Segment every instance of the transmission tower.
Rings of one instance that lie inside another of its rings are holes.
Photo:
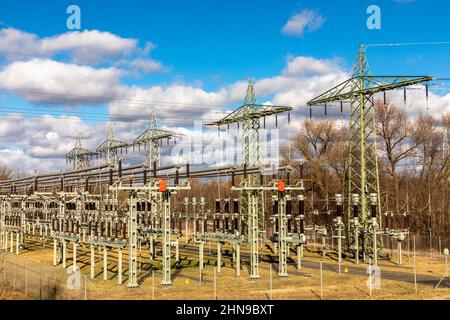
[[[73,149],[66,155],[66,160],[70,163],[71,161],[73,168],[73,169],[78,170],[76,169],[81,169],[87,166],[87,157],[92,153],[89,150],[82,148],[81,139],[78,135],[75,140],[75,145]]]
[[[123,142],[117,141],[114,136],[114,132],[112,124],[110,124],[108,128],[107,137],[105,141],[98,147],[97,146],[96,152],[100,154],[105,156],[107,165],[108,164],[114,166],[116,163],[117,150],[118,148],[127,147],[127,144]]]
[[[253,82],[249,79],[244,103],[241,107],[218,121],[207,124],[210,125],[216,125],[220,128],[221,125],[228,125],[233,123],[242,124],[243,157],[243,161],[242,165],[248,167],[261,167],[260,142],[260,119],[268,116],[277,114],[292,110],[292,107],[266,105],[256,104],[255,92]],[[250,278],[259,278],[259,272],[258,265],[259,261],[258,242],[260,233],[265,229],[264,196],[263,190],[256,187],[261,187],[257,174],[249,174],[242,182],[243,188],[240,198],[240,217],[241,234],[245,235],[250,246],[250,264],[251,268],[250,273]]]
[[[149,166],[156,162],[157,166],[161,165],[160,164],[160,152],[161,140],[165,138],[170,139],[174,134],[173,132],[165,130],[158,129],[156,115],[154,111],[151,111],[150,121],[149,128],[142,133],[133,141],[132,145],[137,145],[144,144],[145,148],[146,156],[145,165]]]
[[[352,77],[344,82],[320,95],[307,103],[308,106],[324,105],[339,101],[346,101],[350,103],[349,140],[349,151],[348,158],[349,164],[348,187],[348,218],[351,222],[352,211],[356,222],[352,227],[363,231],[349,232],[350,243],[355,245],[358,252],[358,235],[366,233],[367,238],[370,238],[369,225],[372,221],[372,227],[381,222],[380,188],[376,139],[376,129],[374,99],[374,94],[430,81],[432,77],[422,76],[371,76],[365,52],[366,46],[361,45],[357,57]],[[361,244],[364,253],[371,251],[365,244]],[[369,219],[369,212],[372,219]]]

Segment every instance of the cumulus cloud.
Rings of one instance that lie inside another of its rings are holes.
[[[77,105],[85,103],[103,103],[113,100],[117,97],[124,91],[124,87],[120,83],[120,71],[114,68],[106,68],[96,69],[92,67],[63,63],[47,59],[34,59],[26,61],[19,61],[11,63],[0,70],[0,90],[8,91],[17,93],[29,101],[35,103],[45,103],[56,104]]]
[[[109,32],[103,32],[96,30],[86,30],[80,31],[69,32],[55,36],[41,39],[40,44],[41,50],[45,53],[52,54],[63,52],[70,53],[73,57],[75,62],[89,64],[96,63],[104,59],[112,58],[128,54],[134,50],[137,46],[137,40],[133,39],[122,38]]]
[[[305,9],[299,13],[292,16],[286,23],[281,30],[283,34],[293,36],[300,37],[306,32],[312,32],[317,30],[322,27],[326,19],[316,10]]]
[[[120,82],[120,72],[113,68],[97,69],[69,64],[64,64],[46,59],[38,59],[24,62],[15,62],[0,71],[0,86],[10,83],[10,89],[43,86],[47,89],[66,94],[69,87],[78,88],[80,93],[103,92],[98,100],[109,101],[108,108],[111,121],[120,120],[126,117],[133,121],[114,123],[116,138],[121,141],[130,142],[147,127],[150,113],[154,109],[157,113],[160,127],[179,132],[189,136],[194,134],[195,119],[210,122],[221,118],[234,109],[243,101],[247,86],[247,81],[237,81],[215,90],[206,90],[198,85],[178,83],[145,87],[137,86],[126,86]],[[105,139],[107,122],[91,123],[75,117],[71,118],[49,116],[41,118],[26,118],[20,115],[0,116],[0,148],[3,160],[17,168],[46,171],[48,162],[54,164],[51,171],[65,168],[64,155],[73,148],[73,139],[77,134],[82,133],[84,147],[93,150]],[[345,68],[338,59],[317,59],[313,57],[297,56],[290,56],[278,75],[255,80],[255,90],[258,102],[268,101],[277,105],[285,105],[293,107],[290,130],[280,130],[280,144],[286,144],[290,136],[294,135],[302,120],[308,114],[306,102],[350,77],[350,71]],[[430,113],[438,115],[450,111],[450,95],[440,96],[430,92],[429,107]],[[408,108],[412,114],[425,113],[427,109],[423,91],[411,90],[408,96]],[[402,105],[402,92],[393,92],[387,94],[390,102]],[[217,128],[205,129],[203,136],[205,142],[214,139],[217,135]],[[208,148],[202,158],[210,160],[217,156],[213,148]],[[328,116],[337,116],[340,109],[329,106]],[[314,115],[323,114],[323,109],[319,107],[314,111]],[[274,127],[274,121],[267,118],[267,125]],[[61,69],[57,72],[44,72],[44,70]],[[285,120],[280,116],[278,122],[286,124]],[[70,72],[74,72],[76,76],[65,76]],[[71,103],[84,103],[79,100],[75,100]],[[41,63],[47,67],[40,68]]]
[[[133,120],[137,118],[148,118],[152,109],[156,111],[159,117],[164,118],[167,125],[177,125],[181,124],[192,123],[194,119],[202,119],[213,110],[215,111],[220,110],[222,106],[230,101],[228,89],[223,88],[217,91],[210,92],[197,87],[175,83],[174,84],[165,86],[154,86],[146,88],[140,87],[132,87],[128,89],[126,101],[122,102],[115,102],[111,103],[109,109],[112,120],[119,119],[125,116]]]
[[[74,137],[80,134],[83,138],[84,146],[88,148],[94,148],[103,137],[96,131],[103,129],[104,124],[97,125],[89,124],[77,117],[59,116],[45,115],[38,118],[29,118],[19,114],[8,114],[0,117],[0,161],[15,170],[19,170],[25,173],[31,173],[37,170],[40,172],[54,172],[65,168],[65,154],[73,148],[74,144]]]
[[[123,38],[109,32],[95,30],[73,31],[49,37],[40,38],[38,35],[13,28],[0,29],[0,46],[1,50],[0,55],[7,57],[9,61],[23,60],[28,57],[52,58],[56,55],[67,55],[72,63],[83,64],[91,64],[111,62],[125,58],[136,59],[146,61],[143,63],[134,65],[135,68],[142,66],[144,72],[152,72],[159,71],[161,63],[150,58],[149,56],[151,52],[156,46],[151,42],[147,42],[143,48],[139,47],[139,41],[131,38]],[[149,67],[152,63],[153,67]]]

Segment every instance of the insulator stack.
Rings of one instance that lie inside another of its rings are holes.
[[[336,216],[338,217],[342,217],[342,214],[343,210],[342,205],[337,205],[336,208]]]
[[[291,199],[287,199],[286,202],[286,213],[287,215],[291,215],[292,213],[292,201]]]
[[[357,204],[354,204],[353,207],[353,216],[354,218],[358,218],[359,216],[359,209]]]
[[[272,209],[272,213],[273,215],[277,215],[278,213],[278,200],[274,200],[273,203]]]
[[[239,200],[237,199],[233,199],[233,211],[235,214],[239,213]]]
[[[229,219],[228,214],[226,214],[224,220],[224,224],[223,228],[225,232],[229,230]]]
[[[224,209],[225,213],[230,213],[230,208],[229,199],[225,199],[224,202]]]
[[[216,199],[215,202],[215,210],[216,214],[219,214],[221,209],[221,204],[220,199]]]
[[[125,240],[127,237],[127,223],[125,222],[123,222],[122,229],[122,236]]]
[[[372,218],[376,218],[377,214],[377,209],[376,205],[371,205],[371,216]]]

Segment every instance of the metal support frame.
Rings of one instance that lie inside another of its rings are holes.
[[[368,218],[370,194],[376,194],[377,200],[377,219],[380,220],[381,212],[380,186],[377,153],[375,111],[373,95],[378,92],[383,92],[430,81],[433,78],[426,76],[371,76],[365,52],[366,46],[361,45],[357,56],[352,78],[347,80],[306,103],[310,107],[323,104],[328,104],[338,101],[350,101],[349,146],[350,150],[348,157],[349,166],[348,187],[348,221],[351,221],[352,200],[350,195],[355,194],[359,195],[360,199],[359,223],[348,224],[349,243],[353,245],[356,251],[360,251],[358,242],[359,228],[364,236],[371,237],[370,222]],[[366,245],[370,242],[365,240],[362,249],[363,257],[367,254],[373,254],[373,247]]]

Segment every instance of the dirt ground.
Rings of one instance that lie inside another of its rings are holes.
[[[37,299],[36,294],[30,297],[29,292],[39,292],[39,298],[69,299],[189,299],[300,299],[305,300],[316,299],[450,299],[450,285],[448,276],[436,290],[436,285],[445,272],[445,259],[436,252],[431,260],[426,252],[416,255],[417,292],[414,283],[414,261],[412,253],[403,251],[403,264],[398,266],[396,252],[390,261],[380,260],[378,264],[381,272],[381,288],[370,291],[367,285],[368,278],[367,269],[369,264],[361,262],[358,266],[351,260],[344,260],[341,264],[341,274],[333,252],[322,257],[321,251],[311,248],[305,250],[301,272],[296,271],[296,257],[292,252],[288,264],[288,277],[278,277],[277,272],[276,256],[265,247],[263,252],[259,279],[249,279],[247,256],[248,252],[243,248],[242,253],[241,276],[237,276],[232,261],[230,248],[225,246],[223,251],[221,272],[216,272],[216,243],[204,245],[205,267],[200,278],[198,263],[198,247],[191,243],[185,248],[183,238],[180,242],[180,261],[176,264],[174,247],[172,251],[172,286],[164,286],[160,284],[162,278],[161,269],[160,245],[157,250],[158,257],[151,262],[148,249],[142,247],[138,267],[140,288],[128,288],[126,284],[128,279],[127,254],[125,250],[123,259],[124,285],[117,284],[117,258],[115,252],[108,252],[108,281],[103,280],[103,254],[96,249],[96,279],[90,279],[90,257],[89,248],[78,247],[77,264],[81,271],[80,289],[68,289],[66,284],[67,274],[72,265],[72,247],[68,245],[67,264],[68,268],[64,270],[61,264],[52,268],[53,250],[49,244],[44,249],[41,242],[36,241],[18,256],[8,253],[6,259],[19,259],[18,267],[14,266],[15,286],[23,288],[25,264],[28,298]],[[13,294],[11,290],[7,290],[6,299],[24,299],[23,291]],[[39,273],[39,288],[33,288],[38,282]],[[320,269],[321,261],[323,266],[322,275]],[[50,295],[51,290],[55,290],[55,295]],[[35,280],[31,275],[35,270]]]

